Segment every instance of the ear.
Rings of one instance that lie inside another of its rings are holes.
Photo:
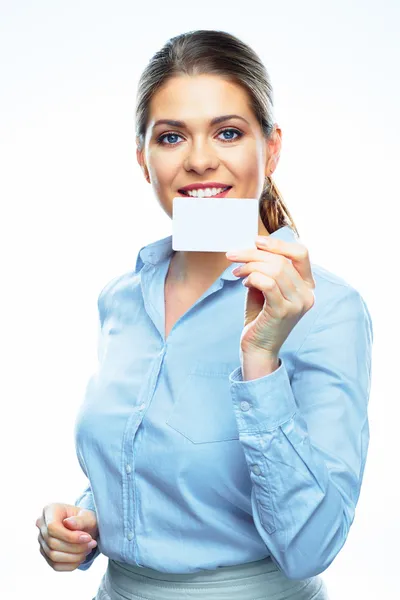
[[[268,150],[268,159],[266,167],[266,175],[272,175],[272,174],[276,168],[279,161],[282,142],[282,131],[275,122],[273,131],[270,137],[267,142]]]
[[[136,149],[136,155],[138,163],[140,166],[142,170],[147,181],[150,183],[150,181],[148,171],[145,163],[144,154],[143,150],[139,150],[138,146]]]

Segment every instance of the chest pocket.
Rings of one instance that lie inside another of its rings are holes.
[[[231,397],[229,377],[230,373],[240,365],[240,363],[215,363],[206,364],[202,362],[194,366],[185,380],[184,387],[179,393],[172,410],[166,422],[169,426],[194,443],[200,444],[233,440],[238,440],[239,436]]]

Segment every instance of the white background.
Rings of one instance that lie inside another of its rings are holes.
[[[398,539],[400,534],[398,471],[399,357],[397,352],[399,295],[398,235],[399,91],[399,4],[395,1],[334,1],[191,2],[66,1],[0,2],[0,90],[1,304],[3,353],[0,397],[2,409],[0,445],[2,481],[0,534],[1,596],[8,600],[34,597],[43,600],[92,599],[108,563],[101,555],[87,572],[54,572],[40,555],[35,522],[47,502],[73,502],[88,484],[75,455],[73,427],[87,381],[95,368],[97,357],[97,294],[110,279],[134,268],[139,248],[171,233],[171,222],[163,212],[137,164],[135,152],[134,110],[137,81],[148,60],[170,37],[194,29],[222,29],[241,38],[258,52],[270,73],[275,94],[275,116],[283,131],[283,148],[275,177],[313,262],[343,277],[361,293],[372,315],[374,328],[373,377],[369,408],[371,439],[365,475],[356,517],[345,545],[324,575],[332,600],[394,598],[400,595]]]

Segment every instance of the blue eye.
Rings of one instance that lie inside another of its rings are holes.
[[[243,134],[237,130],[229,128],[221,131],[220,134],[224,133],[229,132],[237,133],[239,138]],[[239,139],[237,138],[229,138],[222,141],[229,141],[235,139]]]
[[[225,129],[221,131],[218,135],[220,135],[227,132],[232,132],[237,134],[237,137],[233,138],[233,137],[226,139],[220,141],[222,141],[228,143],[235,140],[240,139],[243,135],[243,133],[238,130],[234,128],[225,128]],[[157,139],[157,143],[161,145],[170,145],[172,146],[176,145],[176,142],[169,143],[165,143],[164,139],[166,138],[175,137],[183,137],[176,133],[170,132],[162,135]]]
[[[164,142],[164,138],[177,137],[182,137],[177,134],[173,133],[168,133],[164,134],[158,138],[157,143],[164,143],[164,145],[174,145],[173,143],[171,144],[165,144]]]

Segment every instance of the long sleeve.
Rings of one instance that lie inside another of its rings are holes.
[[[362,482],[369,440],[367,409],[369,399],[373,334],[371,317],[364,301],[358,292],[349,286],[342,286],[338,294],[321,309],[310,331],[294,357],[294,369],[290,380],[284,359],[280,356],[280,366],[273,373],[255,380],[243,381],[240,367],[230,374],[231,396],[241,442],[252,482],[251,503],[255,525],[277,566],[291,579],[303,579],[319,574],[329,566],[345,543],[354,516]]]
[[[94,511],[97,519],[97,513],[94,501],[92,490],[90,484],[85,488],[83,493],[76,499],[74,505],[85,509]],[[99,546],[99,539],[97,544],[95,548],[87,555],[85,559],[77,568],[84,571],[90,568],[90,567],[96,558],[100,553]],[[87,470],[82,456],[79,450],[79,446],[76,444],[76,452],[80,466],[87,477],[88,477]]]
[[[97,513],[90,482],[87,487],[74,503],[75,505],[95,512],[97,519]],[[97,340],[97,352],[99,363],[101,360],[101,347],[103,316],[103,293],[107,286],[105,286],[99,295],[97,300],[99,320],[98,325]],[[88,554],[85,560],[78,567],[79,570],[88,570],[94,561],[100,553],[99,546],[99,539],[97,546]],[[87,478],[88,478],[88,471],[83,457],[80,450],[75,429],[75,442],[76,454],[81,468]]]
[[[81,495],[75,502],[75,506],[78,506],[85,509],[92,510],[96,513],[94,505],[92,491],[91,491],[90,484]],[[99,548],[99,544],[90,552],[82,563],[77,568],[81,570],[86,570],[90,568],[95,559],[100,553]]]

